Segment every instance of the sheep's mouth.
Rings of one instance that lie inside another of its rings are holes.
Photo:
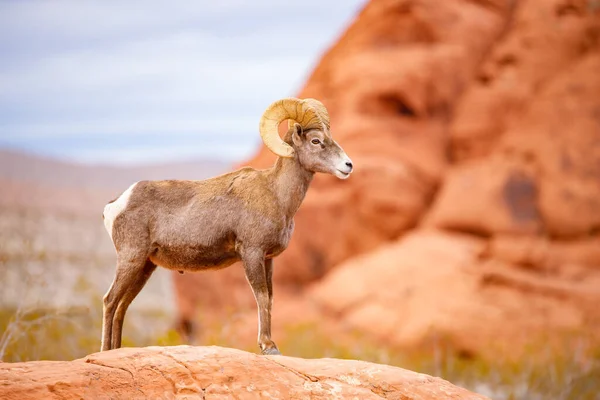
[[[337,168],[335,174],[338,178],[342,179],[346,179],[350,176],[351,172],[345,172],[338,169]]]

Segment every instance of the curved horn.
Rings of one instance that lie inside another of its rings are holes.
[[[304,101],[312,106],[315,110],[319,116],[322,122],[329,131],[330,128],[330,121],[328,112],[324,105],[319,101],[315,99],[309,98],[305,99],[304,100]]]
[[[301,125],[304,130],[309,129],[316,128],[325,130],[329,128],[329,119],[325,107],[319,101],[312,99],[303,100],[295,98],[286,98],[278,101],[271,104],[262,115],[259,126],[260,135],[267,148],[278,156],[285,157],[292,157],[294,153],[293,148],[282,140],[278,132],[278,127],[281,122],[287,119],[293,120]]]

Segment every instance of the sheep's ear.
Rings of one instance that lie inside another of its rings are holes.
[[[304,135],[303,130],[301,125],[297,123],[295,123],[293,128],[292,139],[294,143],[296,146],[300,146],[302,143]]]

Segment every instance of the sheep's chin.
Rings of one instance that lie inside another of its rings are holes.
[[[336,169],[334,172],[334,175],[338,178],[343,180],[347,179],[350,175],[352,173],[346,173],[342,171]]]

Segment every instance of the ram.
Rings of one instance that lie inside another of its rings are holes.
[[[324,105],[315,99],[286,98],[272,103],[262,115],[259,126],[261,137],[268,149],[279,156],[273,167],[261,170],[245,167],[233,172],[202,181],[167,180],[163,181],[141,181],[133,184],[119,197],[104,208],[104,223],[115,247],[117,255],[116,273],[112,284],[104,299],[101,351],[120,348],[124,317],[128,307],[141,290],[157,266],[173,270],[193,272],[209,269],[221,269],[241,260],[258,307],[258,344],[262,354],[281,354],[271,338],[271,312],[273,299],[272,278],[274,258],[287,248],[294,226],[293,217],[301,204],[315,172],[330,173],[342,179],[348,178],[353,170],[352,162],[330,134],[329,117]],[[288,119],[288,130],[283,139],[278,135],[278,125]]]

